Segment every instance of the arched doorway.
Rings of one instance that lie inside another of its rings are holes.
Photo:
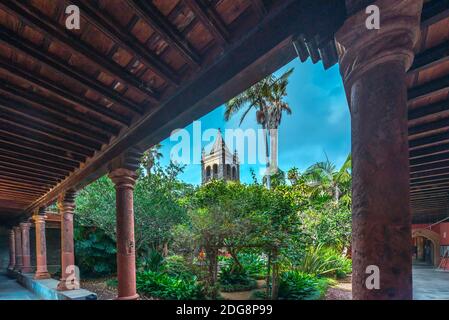
[[[418,255],[425,254],[420,252],[426,244],[430,244],[431,263],[436,267],[438,267],[440,260],[440,245],[439,234],[435,232],[428,229],[421,228],[417,229],[412,229],[412,239],[416,239],[418,247],[417,251]]]

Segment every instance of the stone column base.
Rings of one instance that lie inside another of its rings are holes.
[[[80,284],[69,283],[71,282],[67,283],[68,282],[64,279],[61,279],[59,283],[58,284],[56,289],[59,291],[63,291],[76,290],[80,288],[79,285]]]
[[[118,297],[114,300],[135,300],[139,299],[139,295],[137,294],[136,294],[132,296],[122,297]]]
[[[47,272],[36,272],[33,278],[34,279],[36,280],[49,279],[51,278],[50,274]]]

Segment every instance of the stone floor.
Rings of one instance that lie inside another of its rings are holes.
[[[432,266],[420,263],[414,263],[413,268],[413,296],[415,300],[449,300],[449,272],[445,271],[441,271],[437,270]]]
[[[18,284],[16,280],[8,277],[4,274],[0,274],[0,300],[39,300],[39,298],[19,284]]]

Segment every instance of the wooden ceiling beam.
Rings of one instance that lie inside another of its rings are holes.
[[[3,141],[0,141],[0,149],[5,150],[19,154],[24,155],[31,156],[36,158],[54,162],[56,163],[60,163],[75,167],[79,165],[79,161],[64,159],[59,159],[49,154],[36,150],[20,146]]]
[[[449,99],[446,99],[446,100],[421,107],[414,109],[408,111],[408,117],[409,121],[414,120],[438,113],[443,112],[449,111]]]
[[[6,167],[10,167],[19,168],[23,170],[33,170],[45,173],[48,172],[52,172],[56,175],[61,175],[65,177],[66,176],[70,173],[70,170],[66,169],[56,168],[51,166],[39,164],[32,163],[25,161],[20,160],[22,159],[12,159],[9,157],[4,157],[0,155],[0,166]]]
[[[84,56],[92,62],[103,72],[113,75],[121,81],[147,95],[155,93],[152,90],[148,91],[148,86],[144,84],[141,80],[118,64],[104,56],[100,54],[90,46],[79,40],[76,36],[60,26],[56,24],[50,19],[39,11],[28,4],[15,1],[1,1],[0,7],[9,13],[18,17],[24,22],[36,29],[51,39],[55,39],[70,47]]]
[[[7,134],[7,135],[17,137],[17,138],[26,140],[30,142],[48,146],[52,148],[56,148],[68,154],[75,154],[82,157],[88,157],[93,155],[95,149],[90,149],[77,146],[78,145],[73,145],[64,140],[57,138],[55,139],[32,128],[31,129],[25,126],[13,124],[0,118],[0,132]]]
[[[449,17],[449,0],[439,0],[435,1],[429,1],[425,3],[424,2],[421,18],[423,28],[434,24]]]
[[[4,170],[11,170],[23,173],[28,173],[36,175],[41,175],[54,178],[54,179],[61,180],[65,178],[67,174],[63,174],[55,172],[51,170],[40,170],[33,167],[26,167],[18,164],[14,162],[15,163],[8,162],[8,163],[0,161],[0,167]]]
[[[411,174],[423,172],[426,172],[438,169],[445,169],[449,171],[449,161],[441,161],[443,162],[439,162],[432,164],[424,164],[419,166],[415,166],[410,168],[410,172]]]
[[[0,138],[0,142],[8,145],[20,147],[29,150],[44,153],[52,157],[57,158],[64,160],[67,160],[79,162],[83,162],[86,160],[86,156],[81,156],[65,151],[59,149],[46,146],[37,142],[30,142],[26,140],[18,138],[12,135],[6,134]],[[0,131],[1,133],[5,133],[1,130]]]
[[[33,184],[29,182],[23,182],[19,180],[8,178],[10,177],[4,177],[0,178],[0,186],[7,189],[16,191],[20,191],[21,189],[40,193],[45,192],[50,188],[40,184],[36,185]]]
[[[88,140],[76,138],[69,134],[65,134],[58,131],[52,130],[45,126],[35,122],[29,121],[20,117],[15,116],[0,109],[0,122],[8,124],[13,127],[20,128],[31,131],[42,133],[44,137],[56,139],[64,142],[63,146],[66,150],[70,150],[74,149],[83,152],[90,152],[101,149],[102,144],[99,142],[92,142]]]
[[[417,188],[422,188],[426,187],[433,188],[441,187],[445,187],[449,186],[449,180],[442,180],[438,181],[427,181],[415,182],[410,184],[410,188],[415,190]]]
[[[19,39],[19,37],[0,25],[0,42],[5,44],[11,48],[31,57],[40,63],[56,71],[56,72],[77,82],[87,90],[91,90],[99,94],[108,100],[117,104],[137,115],[143,114],[143,110],[141,106],[129,99],[123,96],[116,91],[104,85],[104,84],[88,75],[87,75],[76,70],[66,62],[48,52],[43,52],[41,48],[24,39]]]
[[[16,170],[10,169],[0,168],[0,174],[3,175],[15,178],[16,177],[27,179],[29,178],[33,179],[37,179],[44,182],[53,184],[57,184],[61,180],[55,178],[43,175],[37,175],[33,173],[29,172],[30,173],[26,173]]]
[[[83,113],[81,113],[72,108],[60,104],[50,100],[30,91],[13,85],[9,83],[4,82],[0,84],[0,92],[2,92],[12,96],[19,101],[36,106],[45,111],[53,114],[58,117],[74,120],[76,125],[79,127],[79,130],[83,130],[87,129],[93,131],[103,134],[116,136],[119,132],[119,129],[97,120]]]
[[[203,24],[219,43],[221,46],[225,46],[229,43],[230,35],[228,30],[226,26],[214,9],[203,0],[183,0],[188,7],[195,15],[199,21]]]
[[[449,129],[449,118],[444,118],[442,119],[437,119],[428,123],[422,124],[415,126],[409,127],[409,139],[413,141],[415,135],[426,133],[434,131],[439,131],[443,129]]]
[[[427,50],[415,56],[414,62],[408,74],[414,74],[418,73],[423,70],[436,66],[449,60],[449,41],[448,41]]]
[[[410,193],[411,195],[416,194],[427,194],[436,192],[440,192],[449,190],[449,184],[448,186],[442,185],[444,186],[438,186],[432,187],[434,186],[415,187],[411,187],[410,189]]]
[[[53,187],[55,185],[54,184],[40,179],[32,178],[26,177],[28,178],[21,178],[7,173],[3,173],[1,176],[0,181],[13,184],[14,182],[19,183],[20,183],[25,187],[29,185],[31,186],[42,187],[43,190],[47,190]]]
[[[423,157],[418,158],[410,160],[410,165],[411,167],[424,164],[427,164],[439,162],[449,160],[449,154],[447,153],[439,153],[441,154],[430,155]]]
[[[76,105],[78,105],[100,117],[105,118],[121,126],[129,126],[131,120],[110,110],[104,106],[100,106],[84,97],[81,97],[77,94],[67,89],[62,86],[45,79],[13,64],[11,61],[7,61],[4,59],[0,59],[0,68],[5,70],[14,75],[56,95],[64,100]]]
[[[410,158],[411,160],[425,156],[427,156],[444,153],[448,153],[449,151],[449,144],[442,144],[434,146],[433,146],[417,149],[410,151]]]
[[[413,150],[434,145],[449,143],[449,132],[443,132],[445,133],[441,133],[434,135],[413,140],[409,141],[409,144],[410,150]]]
[[[412,88],[408,90],[408,96],[409,102],[411,102],[419,98],[426,96],[431,95],[441,90],[449,90],[449,76],[444,76],[446,77],[439,78],[428,82],[419,86],[415,87]]]
[[[134,54],[138,60],[145,64],[148,67],[156,74],[169,84],[175,86],[179,86],[180,82],[180,79],[170,67],[160,60],[160,58],[139,42],[139,40],[132,36],[130,32],[126,32],[124,28],[117,22],[113,20],[111,16],[103,14],[101,9],[97,8],[90,0],[73,0],[72,3],[78,6],[83,13],[83,17],[90,23],[95,26],[121,47]],[[156,103],[160,100],[160,95],[154,91],[151,87],[147,86],[147,94],[152,102]]]
[[[59,118],[56,118],[52,115],[41,111],[37,111],[17,101],[6,99],[0,96],[0,109],[10,114],[15,114],[23,118],[27,118],[34,124],[40,123],[45,126],[50,130],[52,128],[61,131],[65,131],[80,143],[80,144],[89,146],[89,141],[102,145],[109,142],[110,136],[108,136],[86,130],[82,130],[76,125]],[[91,147],[95,147],[93,144]]]
[[[192,66],[196,68],[200,66],[202,60],[198,53],[196,52],[188,42],[180,33],[166,18],[152,2],[144,0],[125,0],[135,11],[138,16],[148,24],[172,47],[176,49],[187,61]]]
[[[261,21],[266,15],[268,11],[263,1],[264,0],[251,0],[251,4],[254,10],[258,16]]]
[[[410,179],[413,180],[415,180],[421,178],[438,176],[445,175],[449,174],[449,170],[446,168],[442,169],[436,169],[429,171],[417,173],[413,173],[410,175]]]
[[[32,201],[38,197],[39,197],[39,193],[35,193],[24,191],[15,191],[7,189],[4,189],[0,188],[0,198],[5,199],[14,199],[14,201],[25,201],[27,202]]]
[[[0,159],[8,159],[12,162],[18,160],[30,163],[31,165],[35,164],[47,167],[50,169],[54,168],[59,169],[66,170],[70,172],[76,169],[72,166],[67,165],[56,160],[57,161],[52,161],[44,160],[40,158],[37,158],[31,157],[27,155],[22,155],[12,152],[14,151],[8,150],[3,150],[0,155]],[[17,156],[19,155],[20,157]]]

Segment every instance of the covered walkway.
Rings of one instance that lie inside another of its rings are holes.
[[[441,271],[437,269],[430,265],[421,263],[415,263],[413,266],[413,296],[414,300],[449,300],[449,271]]]
[[[14,279],[10,278],[5,275],[0,273],[0,300],[40,300],[38,297],[23,287]]]

